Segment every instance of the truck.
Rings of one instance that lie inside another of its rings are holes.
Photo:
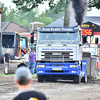
[[[20,35],[21,47],[22,50],[25,55],[28,50],[29,48],[29,42],[28,37],[24,35]]]
[[[36,50],[36,57],[37,65],[36,63],[37,70],[36,68],[38,78],[38,82],[43,82],[46,78],[46,80],[50,79],[48,77],[55,80],[60,79],[68,80],[72,80],[76,83],[80,83],[81,81],[83,82],[87,82],[87,62],[86,60],[82,60],[82,37],[80,32],[80,28],[76,27],[38,27],[37,41]]]
[[[3,63],[3,58],[5,53],[7,53],[7,49],[11,50],[10,51],[10,59],[13,60],[17,58],[15,57],[20,57],[20,34],[19,36],[18,32],[12,32],[2,31],[4,32],[0,32],[0,63]]]
[[[44,23],[38,22],[33,22],[29,24],[30,33],[31,33],[30,42],[30,44],[31,42],[30,47],[32,50],[33,48],[36,53],[36,46],[37,34],[37,27],[43,27],[44,25]]]

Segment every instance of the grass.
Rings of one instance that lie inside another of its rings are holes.
[[[97,79],[100,79],[100,75],[97,75]]]
[[[0,76],[14,76],[16,74],[11,74],[7,75],[0,73]],[[35,77],[38,75],[35,74],[31,76]]]

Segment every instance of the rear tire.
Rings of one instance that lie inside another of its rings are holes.
[[[44,78],[43,79],[43,75],[38,75],[38,82],[43,82]]]
[[[80,84],[81,80],[81,77],[79,76],[74,76],[74,83]]]

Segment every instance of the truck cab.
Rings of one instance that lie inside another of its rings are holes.
[[[36,51],[37,70],[38,80],[39,82],[44,80],[46,76],[56,77],[54,78],[59,79],[57,78],[66,79],[70,79],[75,81],[76,82],[80,82],[81,78],[85,75],[82,74],[83,68],[85,72],[85,70],[82,65],[83,64],[84,66],[85,62],[83,61],[82,60],[82,50],[81,39],[81,35],[78,28],[76,27],[42,27],[38,27],[37,43],[36,48],[37,53]],[[86,67],[85,65],[84,67]]]
[[[13,60],[15,59],[15,56],[19,56],[20,52],[20,37],[18,33],[16,32],[1,32],[0,35],[0,63],[3,63],[3,57],[6,52],[7,54],[7,49],[11,50],[10,51],[10,57],[11,55],[10,59]]]

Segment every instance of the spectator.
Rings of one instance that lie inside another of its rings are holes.
[[[6,74],[8,74],[8,70],[10,58],[10,53],[9,55],[10,51],[8,48],[6,55],[5,53],[4,58],[4,66],[5,70],[4,68],[4,74],[8,75]]]
[[[34,50],[31,50],[31,53],[29,55],[30,65],[30,69],[32,76],[34,74],[35,64],[35,58],[36,54],[35,54]]]
[[[24,67],[19,67],[21,68],[18,68],[15,74],[14,81],[17,86],[19,90],[19,91],[18,95],[12,100],[46,100],[46,98],[44,94],[40,92],[34,91],[33,92],[30,88],[30,86],[32,82],[32,76],[28,68]]]
[[[29,54],[30,52],[28,50],[24,56],[24,62],[27,66],[28,69],[29,67]]]

